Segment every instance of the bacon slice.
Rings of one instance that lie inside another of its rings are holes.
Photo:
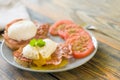
[[[45,39],[43,38],[47,38],[48,32],[50,25],[48,24],[43,24],[39,26],[38,25],[38,29],[35,37],[33,38],[39,39],[40,38]]]
[[[14,57],[15,57],[22,61],[31,63],[32,61],[32,59],[29,59],[22,56],[22,51],[23,47],[22,47],[17,50],[13,52]]]
[[[51,60],[49,60],[45,63],[47,64],[51,64],[56,65],[60,64],[63,58],[68,58],[66,59],[72,58],[72,52],[71,45],[65,44],[66,43],[58,45],[57,49],[56,50],[51,56]]]

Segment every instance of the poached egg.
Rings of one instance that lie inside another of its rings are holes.
[[[18,41],[25,40],[27,40],[35,36],[37,31],[37,27],[36,26],[32,21],[28,20],[22,20],[20,21],[19,21],[15,23],[14,23],[11,25],[10,26],[8,29],[8,37]]]
[[[43,59],[47,59],[48,58],[53,54],[57,47],[57,43],[53,41],[50,39],[43,39],[44,42],[45,40],[45,46],[42,47],[34,46],[29,45],[29,44],[24,47],[22,53],[24,58],[25,57],[31,59],[39,59],[40,57],[40,55]]]

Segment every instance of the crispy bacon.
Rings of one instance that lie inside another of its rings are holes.
[[[56,65],[60,64],[63,58],[68,58],[66,59],[72,58],[72,52],[71,45],[65,44],[66,43],[58,45],[57,49],[56,50],[51,56],[51,60],[48,60],[46,64],[51,64]]]
[[[50,26],[49,24],[43,24],[39,26],[38,27],[37,33],[35,37],[36,39],[43,38],[41,39],[47,38],[48,31]]]
[[[13,52],[13,55],[17,58],[22,61],[29,62],[31,63],[32,61],[32,59],[28,59],[28,58],[22,56],[22,50],[23,48],[22,47],[17,50]]]

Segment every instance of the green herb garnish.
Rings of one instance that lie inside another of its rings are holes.
[[[43,47],[45,45],[45,41],[41,40],[43,39],[38,39],[40,40],[37,40],[37,44],[39,47]]]
[[[41,39],[36,40],[38,39],[32,39],[29,44],[32,46],[36,46],[43,47],[45,45],[45,41],[44,41]]]

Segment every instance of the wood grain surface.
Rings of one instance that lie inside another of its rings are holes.
[[[0,56],[0,80],[120,80],[120,0],[58,0],[28,0],[20,0],[26,7],[27,10],[32,20],[37,20],[42,23],[46,23],[47,22],[52,23],[55,21],[63,19],[68,19],[72,20],[76,23],[82,25],[83,27],[87,25],[94,25],[96,28],[96,30],[90,30],[95,36],[98,41],[98,50],[94,57],[89,61],[85,64],[74,69],[67,71],[55,73],[38,73],[25,71],[14,67],[9,64]]]

